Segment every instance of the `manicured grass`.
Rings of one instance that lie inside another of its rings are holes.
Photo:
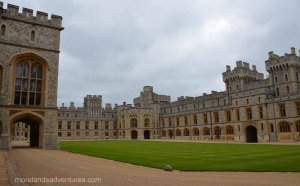
[[[266,172],[300,172],[300,146],[296,145],[278,145],[248,144],[199,143],[177,142],[142,141],[141,141],[61,141],[60,144],[62,150],[81,154],[124,162],[139,165],[163,169],[165,165],[169,164],[174,168],[172,169],[187,171],[246,171],[257,172],[261,171]]]

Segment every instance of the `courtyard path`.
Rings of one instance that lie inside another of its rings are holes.
[[[300,173],[256,173],[234,172],[166,172],[162,170],[133,165],[124,163],[76,154],[57,150],[52,150],[16,148],[10,151],[9,154],[15,162],[17,173],[24,178],[51,178],[55,179],[56,177],[63,178],[87,178],[85,181],[90,181],[88,178],[101,178],[101,182],[93,183],[87,183],[81,184],[73,182],[56,184],[44,184],[47,185],[117,185],[123,186],[158,185],[178,185],[182,186],[187,185],[198,185],[213,186],[218,185],[227,186],[239,185],[248,186],[271,186],[275,185],[294,186],[300,186]],[[29,185],[41,185],[41,183],[32,183]]]

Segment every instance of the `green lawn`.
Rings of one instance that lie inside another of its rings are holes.
[[[296,145],[274,145],[252,144],[228,144],[175,142],[143,141],[118,141],[109,140],[105,141],[61,141],[60,144],[62,150],[92,156],[139,165],[163,169],[166,164],[172,165],[173,169],[187,171],[263,171],[267,172],[271,171],[280,172],[300,172],[300,146]]]

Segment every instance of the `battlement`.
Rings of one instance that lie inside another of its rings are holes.
[[[93,99],[100,99],[98,98],[102,99],[102,95],[87,95],[86,98]]]
[[[236,66],[232,71],[231,68],[228,64],[226,67],[226,71],[222,73],[224,83],[225,82],[229,80],[234,80],[240,78],[249,78],[255,80],[262,80],[264,77],[262,73],[257,72],[256,65],[252,65],[252,67],[251,69],[249,63],[245,62],[243,62],[240,60],[236,62]]]
[[[37,11],[35,16],[33,9],[23,8],[21,13],[19,13],[19,6],[14,5],[10,4],[7,4],[7,9],[4,9],[3,2],[0,1],[0,14],[2,18],[7,19],[12,19],[33,24],[46,26],[56,28],[61,30],[63,29],[62,24],[62,17],[57,15],[52,14],[50,19],[48,19],[48,13],[43,12],[41,11]]]
[[[291,53],[289,54],[285,53],[285,55],[281,56],[274,54],[274,52],[272,51],[268,53],[269,59],[265,61],[266,69],[269,72],[273,71],[273,70],[286,68],[289,66],[300,66],[300,57],[298,57],[296,53],[296,50],[293,46],[291,49]],[[300,54],[300,51],[299,52]]]

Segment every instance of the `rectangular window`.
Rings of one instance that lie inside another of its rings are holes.
[[[169,120],[169,127],[173,126],[172,125],[172,118],[167,119]]]
[[[232,111],[228,110],[226,112],[226,118],[227,122],[230,122],[231,120],[231,112]]]
[[[262,106],[259,106],[259,113],[261,120],[264,116],[263,115],[263,110]]]
[[[296,111],[297,115],[300,115],[300,102],[297,102],[296,105]]]
[[[95,127],[94,127],[97,131],[98,127],[98,123],[99,122],[95,123]]]
[[[80,128],[80,124],[78,122],[76,125],[76,129],[79,130]]]
[[[58,129],[62,129],[62,125],[60,123],[58,126]]]
[[[286,113],[285,104],[279,104],[280,117],[285,117],[286,115]]]
[[[193,115],[194,126],[195,125],[197,125],[197,115]]]
[[[68,122],[67,129],[70,130],[71,128],[71,124],[72,123]]]
[[[87,120],[85,124],[85,129],[89,129],[89,122]]]
[[[67,135],[69,137],[71,137],[71,132],[68,132]]]
[[[214,117],[215,123],[218,123],[219,121],[219,113],[218,112],[214,112]]]
[[[180,122],[179,121],[179,117],[176,117],[176,124],[178,127]]]
[[[109,129],[109,125],[107,120],[105,123],[105,129],[108,130]]]
[[[203,113],[203,118],[204,124],[207,124],[208,123],[207,114],[208,113]]]
[[[62,133],[60,132],[58,132],[58,136],[61,137],[62,135]]]
[[[239,109],[236,109],[236,115],[237,121],[240,121],[240,114]]]
[[[184,121],[185,125],[188,125],[188,116],[184,116]]]
[[[251,108],[247,108],[246,111],[247,115],[247,119],[250,120],[252,119],[252,109]]]

